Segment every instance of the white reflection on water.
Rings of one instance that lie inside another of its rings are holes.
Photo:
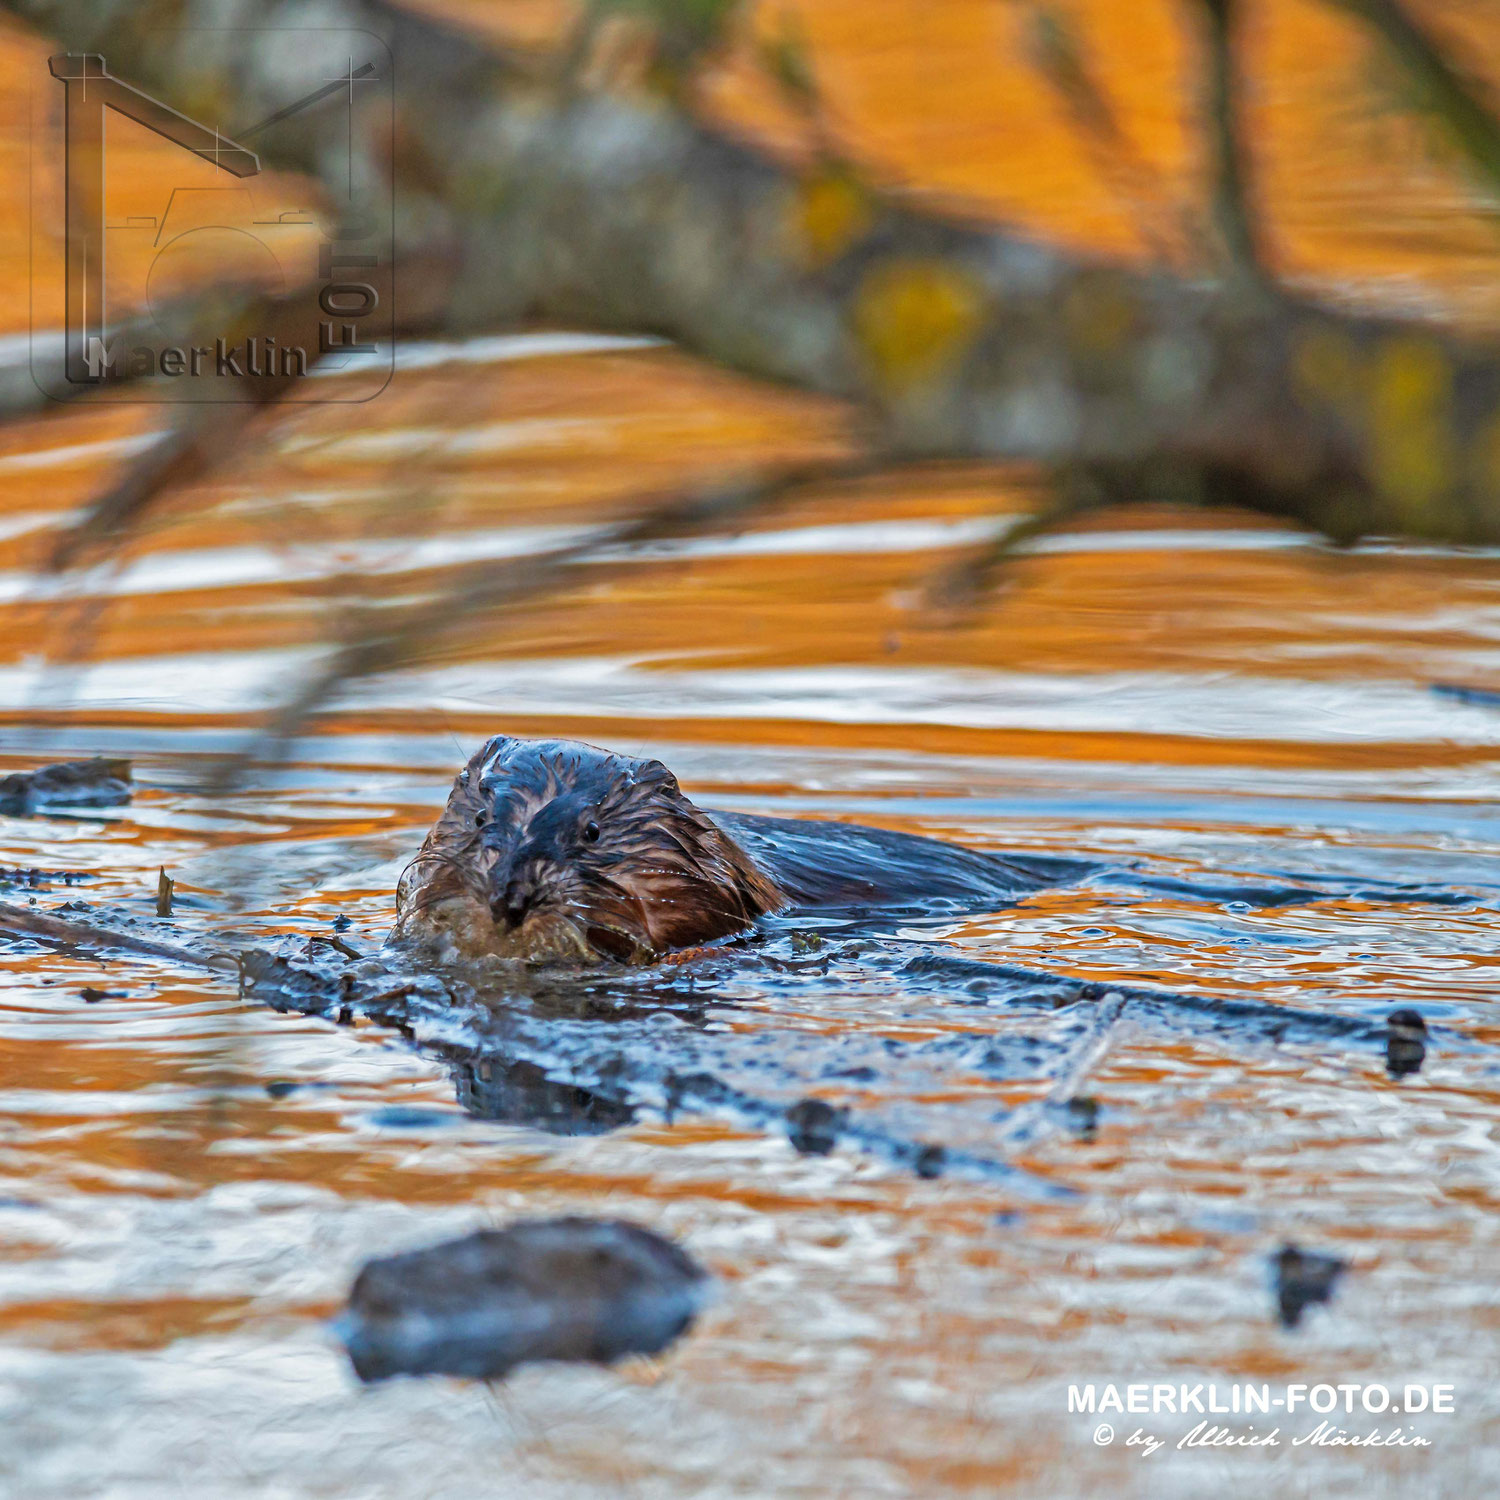
[[[91,465],[135,456],[145,451],[158,440],[158,434],[148,433],[96,440],[90,442],[42,447],[0,455],[0,474],[24,472],[84,464]]]
[[[746,722],[789,719],[838,724],[909,724],[1312,743],[1449,743],[1482,746],[1500,744],[1500,713],[1401,681],[1315,680],[1228,672],[1216,675],[1156,671],[1053,674],[910,665],[678,669],[620,655],[502,660],[400,672],[347,686],[337,705],[441,710],[502,720],[509,714],[610,718],[719,718]],[[81,711],[123,707],[180,714],[253,711],[278,703],[320,656],[315,649],[124,658],[68,672],[68,704]],[[23,709],[49,681],[45,665],[0,667],[0,708]]]
[[[214,590],[348,576],[386,576],[483,560],[536,555],[578,544],[596,533],[597,527],[515,525],[395,538],[356,538],[324,543],[161,550],[94,572],[53,577],[21,571],[0,573],[0,603],[30,599],[101,597]],[[910,554],[973,545],[1004,533],[1009,520],[973,519],[857,522],[753,532],[736,536],[676,539],[628,549],[600,547],[589,561],[607,565],[630,557],[644,560],[845,554]],[[1271,551],[1307,546],[1307,539],[1280,531],[1151,531],[1048,536],[1016,548],[1018,553]],[[0,539],[76,518],[82,512],[70,511],[60,516],[34,512],[0,521]],[[293,506],[323,502],[318,491],[297,494]]]

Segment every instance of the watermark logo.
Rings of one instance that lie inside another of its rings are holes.
[[[1434,1446],[1425,1418],[1455,1412],[1455,1386],[1451,1383],[1390,1385],[1347,1382],[1285,1385],[1201,1382],[1189,1384],[1159,1382],[1068,1386],[1067,1411],[1089,1417],[1091,1442],[1100,1447],[1120,1446],[1148,1459],[1164,1449],[1180,1452],[1197,1449],[1426,1448]],[[1149,1425],[1130,1420],[1138,1415],[1151,1418]]]
[[[385,388],[393,366],[391,146],[393,65],[384,44],[362,30],[157,32],[174,96],[222,98],[230,60],[248,50],[256,60],[255,117],[228,127],[216,109],[186,113],[112,72],[106,56],[70,52],[49,58],[47,79],[32,94],[32,375],[44,392],[64,400],[85,390],[98,397],[131,402],[363,401]],[[319,163],[320,181],[268,169],[262,146],[273,156]]]

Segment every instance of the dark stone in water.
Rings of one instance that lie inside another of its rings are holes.
[[[1063,1106],[1063,1117],[1067,1129],[1080,1139],[1091,1140],[1095,1138],[1100,1114],[1100,1106],[1098,1100],[1092,1096],[1075,1096],[1068,1099]]]
[[[786,1117],[790,1142],[799,1153],[810,1155],[829,1155],[836,1146],[840,1132],[847,1123],[847,1112],[832,1106],[822,1100],[808,1097],[787,1109]]]
[[[946,1163],[946,1150],[940,1145],[927,1145],[920,1149],[913,1163],[913,1168],[919,1177],[930,1180],[942,1176]]]
[[[875,1083],[880,1076],[875,1069],[867,1065],[858,1065],[847,1067],[828,1067],[823,1070],[823,1077],[842,1079],[858,1083]]]
[[[1305,1251],[1288,1242],[1271,1260],[1280,1320],[1285,1329],[1296,1328],[1307,1305],[1328,1303],[1336,1283],[1347,1268],[1347,1263],[1336,1257]]]
[[[1394,1078],[1405,1077],[1420,1070],[1425,1059],[1427,1029],[1425,1021],[1419,1012],[1412,1009],[1397,1009],[1387,1017],[1386,1067],[1389,1075]]]
[[[573,1361],[609,1364],[631,1354],[654,1354],[665,1348],[690,1326],[705,1297],[707,1274],[678,1246],[651,1231],[624,1222],[570,1217],[525,1221],[366,1264],[355,1281],[347,1309],[335,1325],[360,1380],[374,1382],[400,1374],[440,1374],[495,1380],[528,1361]]]
[[[132,795],[132,769],[129,760],[97,758],[89,760],[58,763],[31,771],[14,773],[0,778],[0,816],[28,816],[40,810],[55,808],[87,808],[117,805],[129,801]]]

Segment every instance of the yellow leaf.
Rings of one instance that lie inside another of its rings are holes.
[[[863,237],[875,219],[869,195],[857,180],[846,173],[828,171],[803,179],[797,186],[794,208],[795,241],[802,260],[813,270],[833,262]]]
[[[937,259],[899,259],[881,263],[867,273],[856,295],[853,310],[854,333],[878,380],[888,387],[903,387],[934,378],[967,352],[977,334],[985,305],[981,286],[962,269]]]
[[[1411,335],[1400,335],[1384,340],[1376,352],[1370,390],[1370,429],[1374,480],[1381,493],[1394,502],[1402,519],[1418,531],[1441,529],[1438,511],[1456,479],[1452,406],[1453,371],[1448,358],[1435,342]]]

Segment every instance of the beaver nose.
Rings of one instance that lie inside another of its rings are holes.
[[[505,889],[501,903],[508,923],[513,928],[520,927],[533,902],[535,893],[529,881],[518,877],[510,880]]]

